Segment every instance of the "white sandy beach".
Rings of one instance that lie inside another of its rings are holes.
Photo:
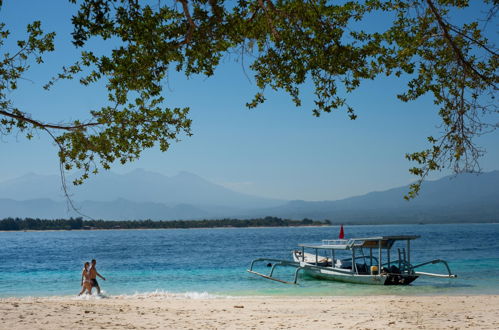
[[[495,295],[474,296],[414,296],[324,297],[240,297],[201,299],[153,297],[111,297],[103,299],[49,298],[10,298],[0,299],[0,329],[7,329],[346,329],[382,329],[386,328],[403,329],[499,329],[499,296]]]

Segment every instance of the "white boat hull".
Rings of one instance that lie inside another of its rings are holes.
[[[318,279],[352,283],[360,284],[379,285],[384,285],[388,277],[387,275],[359,275],[345,272],[337,271],[333,269],[329,269],[318,267],[311,267],[308,265],[302,265],[303,269],[302,274]]]
[[[312,254],[306,253],[302,256],[300,251],[293,251],[293,258],[302,268],[302,274],[317,279],[343,282],[359,284],[380,285],[407,285],[414,281],[419,276],[403,274],[388,274],[384,273],[380,274],[361,274],[353,273],[350,269],[346,269],[337,267],[332,267],[332,259],[320,255],[316,256]],[[318,263],[314,262],[318,259]]]
[[[318,267],[301,262],[299,267],[302,267],[302,274],[318,279],[359,284],[380,285],[408,285],[418,278],[418,275],[395,274],[383,274],[371,275],[367,274],[365,275],[355,274],[347,270],[324,267]]]

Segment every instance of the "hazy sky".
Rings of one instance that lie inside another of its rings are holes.
[[[415,179],[407,171],[413,165],[404,158],[405,153],[419,151],[426,147],[426,136],[438,134],[440,121],[430,98],[424,98],[408,104],[397,101],[395,94],[404,90],[403,80],[384,78],[365,83],[354,93],[349,96],[349,103],[357,109],[358,120],[350,121],[344,111],[313,117],[311,111],[313,98],[311,85],[305,85],[301,90],[304,101],[302,107],[296,108],[284,92],[266,94],[268,101],[257,109],[249,110],[244,106],[257,90],[251,78],[245,75],[239,57],[226,57],[213,78],[195,77],[188,79],[172,71],[165,94],[169,106],[191,106],[193,136],[173,145],[168,152],[162,153],[156,148],[144,152],[140,160],[124,166],[117,164],[111,170],[122,173],[141,168],[169,175],[182,171],[188,171],[235,190],[256,195],[284,199],[325,200],[336,199],[407,184]],[[15,38],[24,35],[26,24],[36,19],[42,20],[45,31],[57,31],[56,52],[47,56],[45,65],[33,67],[26,75],[18,90],[10,95],[18,108],[33,114],[33,118],[55,122],[86,117],[86,110],[102,106],[107,98],[103,84],[84,89],[75,82],[58,82],[51,92],[45,92],[42,87],[62,65],[70,65],[77,54],[70,44],[70,17],[76,8],[65,0],[53,1],[37,1],[17,0],[5,1],[0,13],[0,21],[5,22]],[[43,174],[58,174],[57,150],[46,135],[41,133],[31,141],[26,141],[23,136],[0,137],[0,181],[32,172]],[[484,171],[499,169],[499,133],[495,132],[477,140],[488,152],[481,162]],[[2,47],[2,53],[13,50],[12,43]],[[437,178],[450,172],[441,172],[431,178]]]

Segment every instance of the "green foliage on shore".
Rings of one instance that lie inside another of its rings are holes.
[[[249,219],[244,220],[236,219],[204,220],[186,220],[164,221],[141,220],[125,221],[93,220],[84,220],[81,218],[59,219],[51,220],[27,218],[23,219],[19,218],[7,218],[0,221],[0,230],[5,231],[32,230],[64,230],[95,229],[165,229],[188,228],[200,228],[247,227],[283,227],[328,225],[332,223],[328,220],[323,221],[317,221],[309,219],[297,220],[283,219],[276,217],[267,217],[263,218]]]

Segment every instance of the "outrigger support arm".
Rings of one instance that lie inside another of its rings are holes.
[[[415,275],[424,276],[436,277],[445,278],[455,278],[458,276],[454,274],[453,275],[448,264],[445,260],[438,259],[434,259],[436,260],[429,261],[412,267],[413,271],[416,268],[426,265],[431,264],[443,263],[446,268],[448,272],[448,275],[444,274],[439,274],[423,272],[414,272]]]
[[[256,275],[258,275],[264,278],[276,281],[287,284],[297,284],[298,275],[300,270],[305,269],[298,263],[279,259],[259,258],[252,261],[250,267],[247,271]],[[274,277],[272,277],[274,271],[277,266],[290,267],[295,267],[296,269],[294,275],[294,281],[292,282],[285,281]],[[270,271],[269,275],[262,274],[252,270],[255,263],[260,261],[274,262]]]

